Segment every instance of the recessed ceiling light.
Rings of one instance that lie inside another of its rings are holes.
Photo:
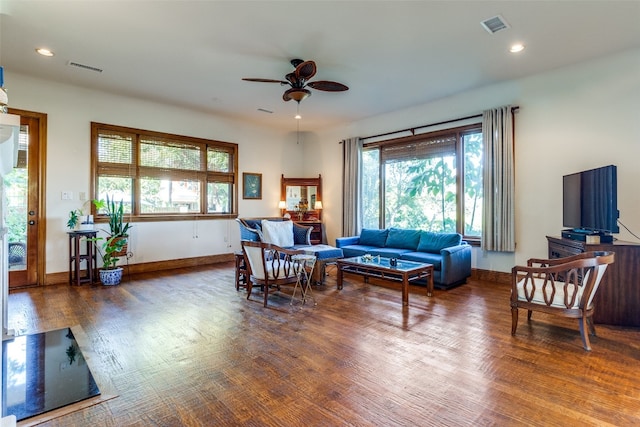
[[[525,46],[524,45],[520,43],[516,43],[511,46],[509,50],[512,53],[518,53],[524,50],[525,48]]]
[[[300,120],[302,118],[300,114],[299,113],[295,115],[294,118],[298,120]]]
[[[48,49],[44,48],[37,48],[36,51],[39,54],[45,56],[50,57],[54,56],[54,53]]]

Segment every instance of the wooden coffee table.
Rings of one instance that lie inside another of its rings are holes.
[[[342,290],[343,284],[343,274],[346,272],[363,276],[366,283],[369,277],[379,278],[385,280],[398,281],[402,281],[402,301],[403,305],[408,305],[409,283],[421,279],[428,278],[427,295],[432,296],[434,287],[433,280],[433,264],[428,264],[402,260],[397,260],[397,266],[390,266],[390,258],[378,257],[374,257],[370,260],[360,257],[343,258],[336,261],[337,265],[337,288]]]

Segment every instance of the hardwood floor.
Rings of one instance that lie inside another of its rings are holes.
[[[60,285],[11,292],[9,299],[9,325],[22,335],[80,324],[93,352],[92,369],[109,378],[119,397],[44,423],[48,426],[202,426],[219,425],[284,426],[379,426],[578,425],[618,426],[637,425],[640,415],[640,329],[597,325],[598,336],[592,339],[593,352],[583,351],[577,322],[535,313],[530,324],[522,312],[516,337],[510,335],[509,285],[477,280],[448,291],[437,290],[429,299],[423,287],[411,286],[409,306],[403,309],[399,285],[378,282],[364,283],[361,277],[345,275],[344,290],[336,291],[334,271],[323,286],[313,288],[318,305],[289,305],[290,287],[270,297],[268,309],[263,307],[259,289],[247,302],[245,290],[235,291],[233,263],[135,276],[118,287]]]

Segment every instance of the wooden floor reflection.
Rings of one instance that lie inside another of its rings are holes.
[[[244,290],[235,291],[233,264],[228,264],[141,275],[116,287],[84,286],[53,286],[11,292],[9,299],[9,326],[24,334],[79,324],[91,349],[92,373],[108,379],[118,397],[45,422],[46,426],[194,426],[227,425],[322,426],[347,425],[370,426],[391,425],[450,426],[504,425],[633,425],[640,415],[640,330],[600,325],[590,353],[583,350],[576,322],[535,313],[531,322],[522,321],[514,338],[510,334],[509,285],[477,280],[448,291],[436,290],[430,299],[422,286],[411,286],[409,305],[403,309],[399,285],[377,282],[364,283],[361,277],[346,275],[344,289],[337,291],[334,274],[313,291],[318,305],[290,304],[291,287],[271,296],[268,308],[263,307],[259,290],[247,302]]]

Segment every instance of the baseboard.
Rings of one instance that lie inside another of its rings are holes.
[[[472,269],[471,279],[476,280],[497,282],[503,284],[511,285],[511,272],[502,272],[486,270],[478,269]]]
[[[167,270],[200,266],[226,262],[234,262],[234,253],[222,254],[199,257],[188,258],[131,264],[128,266],[130,274],[135,274]],[[45,285],[50,285],[65,284],[69,283],[69,271],[63,272],[50,273],[45,275]],[[127,274],[127,263],[119,265],[125,268],[125,274]]]

